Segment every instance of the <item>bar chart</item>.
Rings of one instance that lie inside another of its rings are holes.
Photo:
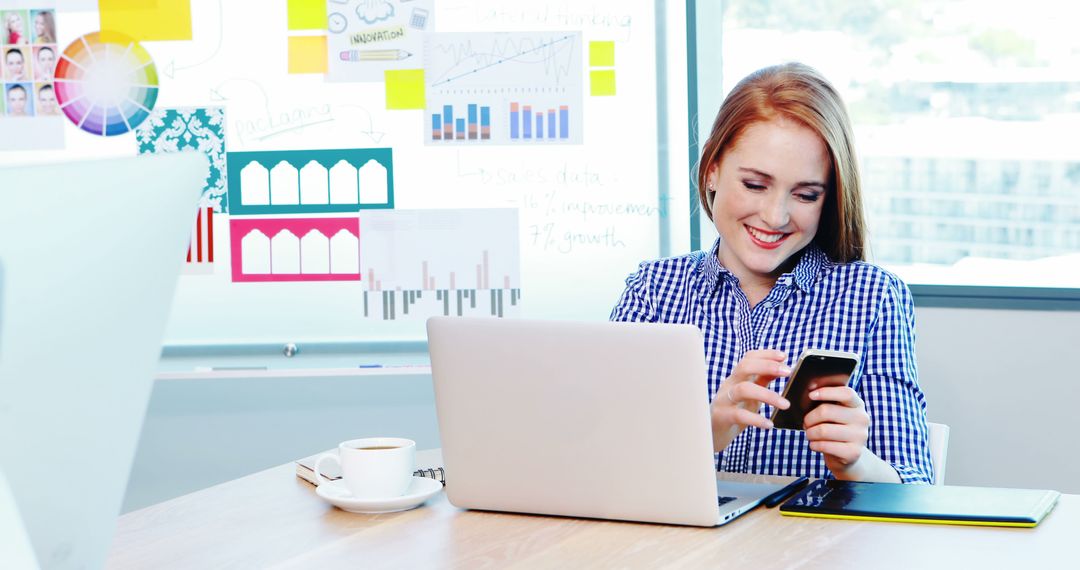
[[[537,140],[568,140],[570,135],[570,113],[568,105],[559,105],[546,108],[514,101],[510,103],[509,112],[509,136],[512,141]]]
[[[456,140],[487,141],[491,140],[491,119],[490,106],[469,103],[465,107],[465,114],[455,113],[454,105],[442,105],[442,113],[432,113],[432,123],[431,140]]]
[[[360,222],[364,230],[361,251],[362,314],[365,319],[390,321],[426,319],[431,316],[481,316],[504,317],[518,315],[521,307],[520,262],[518,215],[516,209],[441,209],[437,210],[398,210],[368,211],[360,213]]]

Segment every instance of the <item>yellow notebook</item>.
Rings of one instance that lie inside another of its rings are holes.
[[[780,507],[781,514],[789,516],[941,524],[1022,527],[1035,527],[1056,504],[1060,496],[1057,491],[1042,490],[852,482],[831,480],[818,480],[811,484]]]

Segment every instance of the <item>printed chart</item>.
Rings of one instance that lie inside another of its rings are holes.
[[[422,320],[432,316],[486,316],[505,317],[519,314],[521,305],[518,215],[516,209],[459,209],[455,210],[389,210],[360,212],[360,224],[364,231],[361,246],[361,271],[363,315],[366,320]]]
[[[15,150],[37,150],[62,148],[64,144],[64,126],[66,121],[61,115],[53,82],[58,53],[56,9],[38,5],[55,3],[47,0],[4,0],[0,9],[0,151]]]
[[[106,42],[100,40],[99,33],[95,32],[80,37],[68,46],[56,66],[55,77],[56,97],[62,111],[72,123],[88,133],[105,136],[119,135],[132,130],[148,117],[155,104],[158,93],[158,78],[155,65],[146,50],[134,40],[124,39],[114,31],[109,36],[116,39]]]
[[[580,32],[533,32],[529,33],[430,33],[425,38],[426,124],[432,128],[424,136],[427,145],[458,145],[579,144],[583,143],[582,118],[582,40]]]
[[[363,209],[393,208],[393,180],[392,149],[388,148],[361,149],[291,150],[282,151],[227,152],[227,177],[230,211],[233,215],[350,213]]]
[[[232,278],[234,282],[315,281],[359,281],[359,247],[360,231],[355,218],[253,218],[240,217],[230,219]]]
[[[328,0],[327,9],[327,80],[333,82],[356,81],[384,81],[384,71],[404,69],[420,69],[424,60],[424,46],[422,38],[425,32],[433,29],[433,0]]]

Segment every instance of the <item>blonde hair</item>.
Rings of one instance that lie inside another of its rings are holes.
[[[35,39],[36,43],[56,43],[55,32],[55,20],[52,11],[42,11],[35,14],[35,19],[40,16],[44,23],[45,33]]]
[[[724,152],[733,147],[751,124],[781,118],[794,121],[814,131],[823,141],[828,149],[831,165],[821,220],[814,241],[833,261],[846,262],[865,259],[865,226],[861,196],[861,182],[853,144],[852,128],[844,103],[833,86],[815,69],[800,63],[788,63],[760,69],[741,80],[722,103],[708,139],[703,146],[697,174],[699,200],[704,211],[712,218],[711,204],[716,193],[708,189],[707,180],[710,171],[719,164]]]

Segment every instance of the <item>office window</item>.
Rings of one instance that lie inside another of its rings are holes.
[[[723,3],[721,34],[699,34],[699,66],[721,64],[724,95],[747,73],[767,65],[795,60],[817,67],[838,87],[852,114],[861,164],[873,259],[913,284],[937,284],[1080,288],[1080,106],[1080,39],[1074,29],[1078,8],[1048,0],[1021,3],[977,0],[882,0],[870,3],[839,0],[732,0]],[[716,110],[702,107],[701,114],[711,116]]]

